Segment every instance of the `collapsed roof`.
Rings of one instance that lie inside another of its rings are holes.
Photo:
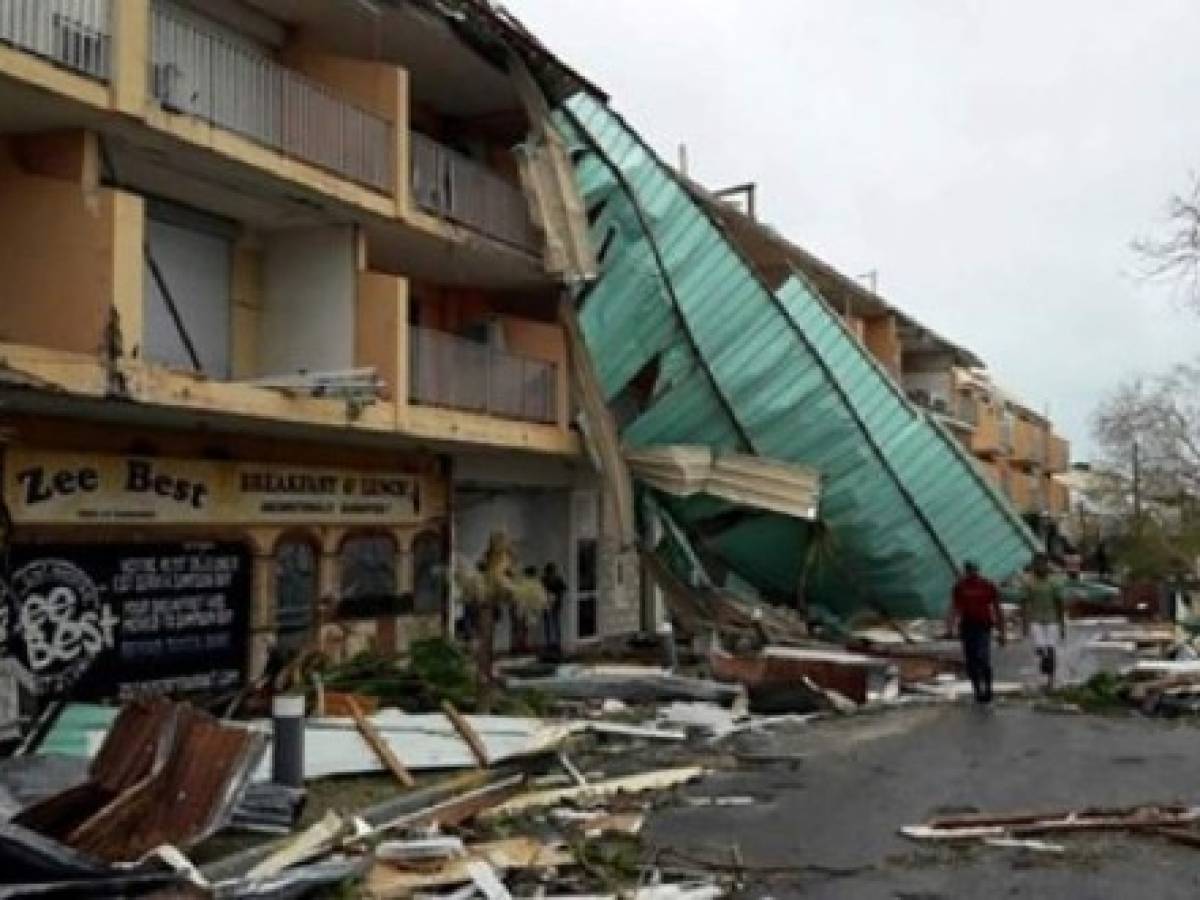
[[[843,616],[867,606],[901,617],[940,614],[962,560],[974,558],[989,575],[1006,577],[1027,562],[1035,541],[1007,501],[997,493],[954,437],[914,406],[810,284],[797,272],[773,290],[760,279],[717,220],[623,120],[597,98],[580,93],[559,107],[555,121],[571,150],[601,268],[600,278],[576,290],[581,326],[602,389],[627,447],[636,450],[683,443],[818,469],[822,484],[817,522],[729,503],[713,497],[660,498],[706,560],[746,581],[767,597],[792,600],[802,593],[807,603]]]
[[[897,617],[940,615],[963,559],[974,559],[989,576],[1005,578],[1025,564],[1037,541],[951,433],[911,403],[799,268],[767,283],[745,255],[728,225],[608,107],[606,96],[555,57],[517,22],[482,0],[460,0],[442,7],[478,48],[494,55],[499,44],[522,60],[554,108],[553,125],[567,145],[588,216],[590,238],[600,264],[599,276],[574,287],[574,302],[591,366],[627,452],[652,451],[678,445],[707,447],[715,454],[751,455],[774,464],[814,469],[821,479],[816,517],[797,516],[704,493],[678,495],[644,481],[641,487],[685,534],[708,569],[780,602],[801,601],[843,617],[869,607]]]

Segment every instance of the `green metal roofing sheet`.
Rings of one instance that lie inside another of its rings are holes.
[[[816,291],[798,276],[773,292],[763,283],[702,205],[619,117],[594,98],[578,94],[556,112],[556,124],[570,145],[601,265],[600,279],[579,289],[580,323],[605,395],[616,410],[632,381],[654,377],[649,396],[623,425],[622,440],[635,448],[669,444],[702,444],[816,467],[823,477],[820,522],[816,529],[785,517],[661,499],[706,553],[770,596],[795,596],[804,570],[806,600],[843,615],[869,605],[899,616],[939,614],[961,560],[972,557],[990,576],[1006,577],[1026,562],[1036,542],[1006,500],[988,483],[971,457],[941,425],[914,407]]]

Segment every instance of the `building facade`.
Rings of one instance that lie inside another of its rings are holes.
[[[451,632],[458,614],[451,569],[473,564],[496,529],[510,534],[521,566],[556,562],[570,586],[563,630],[570,645],[637,624],[637,579],[626,578],[594,473],[574,428],[568,345],[559,318],[563,285],[588,264],[563,236],[564,183],[535,168],[554,156],[538,143],[544,114],[523,90],[519,72],[468,44],[433,4],[291,2],[287,0],[0,0],[0,413],[8,567],[0,639],[50,693],[71,693],[91,659],[90,691],[129,694],[147,685],[222,689],[261,669],[271,647],[316,644],[333,656],[402,652],[414,638]]]

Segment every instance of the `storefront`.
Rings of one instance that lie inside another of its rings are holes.
[[[184,436],[93,436],[91,452],[85,431],[65,446],[9,445],[3,457],[3,497],[10,526],[8,560],[0,588],[0,644],[5,654],[29,670],[43,695],[100,697],[164,691],[219,690],[235,687],[260,670],[271,647],[317,646],[336,659],[362,652],[402,653],[414,638],[440,633],[445,611],[449,530],[444,466],[439,457],[229,438],[192,446]],[[140,452],[113,452],[116,444],[135,445]]]
[[[552,564],[568,587],[558,616],[558,635],[566,650],[576,649],[601,637],[599,572],[601,519],[595,474],[581,464],[526,459],[515,455],[504,456],[460,455],[453,460],[453,555],[457,565],[471,567],[481,559],[493,532],[503,532],[511,543],[518,568],[544,574],[548,564]],[[503,610],[497,623],[496,642],[501,653],[541,650],[547,643],[542,617],[529,617],[522,628],[515,619],[513,610]],[[461,633],[463,606],[456,595],[454,607]]]

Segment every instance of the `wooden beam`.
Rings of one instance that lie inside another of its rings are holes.
[[[353,697],[347,697],[346,705],[354,720],[357,728],[379,759],[401,784],[409,788],[414,787],[416,783],[412,776],[392,750],[378,730],[362,711]]]
[[[477,762],[479,768],[486,769],[489,765],[489,760],[485,746],[478,734],[468,721],[454,706],[450,701],[444,701],[441,708],[445,714],[471,751]]]

